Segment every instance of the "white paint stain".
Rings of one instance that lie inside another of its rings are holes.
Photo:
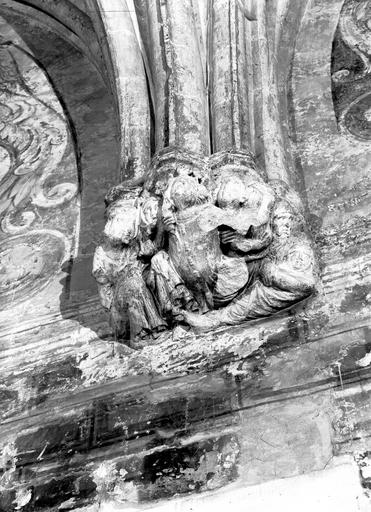
[[[27,488],[23,489],[22,488],[16,490],[16,496],[13,502],[15,505],[15,510],[20,510],[24,507],[31,501],[32,495],[32,490]]]
[[[49,442],[46,442],[45,446],[44,447],[38,456],[37,459],[39,461],[43,459],[43,454],[44,454],[46,449],[49,444]]]
[[[362,358],[357,361],[357,365],[361,367],[366,367],[370,365],[371,363],[371,352],[369,352]]]
[[[9,488],[12,483],[14,474],[16,470],[17,455],[17,451],[14,438],[7,441],[8,442],[1,447],[0,458],[0,468],[3,469],[3,473],[0,479],[0,491]]]
[[[109,492],[110,488],[112,488],[115,482],[118,472],[116,468],[116,463],[108,461],[103,461],[97,468],[97,469],[92,472],[92,476],[93,480],[96,485],[96,489],[99,494]]]

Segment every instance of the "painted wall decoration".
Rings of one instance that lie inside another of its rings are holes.
[[[25,299],[42,288],[60,269],[62,262],[70,258],[74,242],[74,234],[78,220],[78,177],[74,146],[67,120],[60,103],[47,77],[28,51],[17,44],[7,41],[0,45],[0,250],[0,304],[4,308]]]
[[[371,137],[371,6],[369,1],[365,0],[358,1],[348,0],[344,3],[333,45],[332,66],[332,82],[335,111],[340,129],[344,132],[362,141],[369,141]]]

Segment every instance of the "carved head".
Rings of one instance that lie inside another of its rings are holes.
[[[217,205],[222,208],[227,209],[231,208],[234,209],[241,207],[245,205],[247,201],[247,192],[246,187],[242,180],[237,176],[233,177],[231,176],[222,182],[217,193],[216,202]]]
[[[198,179],[190,176],[178,176],[170,183],[166,195],[170,202],[176,210],[180,210],[181,211],[192,206],[206,203],[209,199],[209,194],[205,186],[200,183]]]
[[[278,200],[283,200],[287,201],[295,212],[299,212],[302,216],[304,213],[303,205],[299,196],[291,187],[281,180],[271,180],[270,184]]]
[[[128,246],[136,237],[138,233],[139,217],[139,209],[134,204],[132,200],[118,200],[110,205],[107,211],[107,221],[104,230],[104,234],[110,239],[112,243],[120,243]]]
[[[272,210],[274,203],[275,197],[273,191],[269,185],[263,182],[251,181],[247,186],[247,198],[248,196],[247,206],[255,211],[257,216],[258,222],[261,224],[265,223],[269,221]]]
[[[144,200],[141,206],[140,223],[141,228],[144,228],[147,232],[151,232],[156,225],[157,221],[158,209],[158,201],[155,197],[151,196]]]
[[[259,178],[253,175],[245,176],[227,176],[220,184],[216,199],[217,206],[227,210],[236,210],[240,209],[242,213],[247,211],[254,212],[254,216],[258,224],[263,224],[269,221],[270,215],[274,201],[274,194],[271,188]]]
[[[301,217],[299,214],[295,214],[294,210],[288,202],[283,200],[276,204],[273,212],[272,225],[275,235],[282,239],[287,239],[293,234],[299,232],[301,225]]]

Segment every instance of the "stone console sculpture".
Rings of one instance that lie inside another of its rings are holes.
[[[135,1],[135,14],[148,85],[147,100],[130,88],[123,96],[123,134],[130,133],[129,119],[140,129],[131,142],[123,138],[122,180],[132,177],[111,190],[107,198],[107,222],[103,243],[96,252],[93,272],[98,281],[102,303],[109,311],[117,337],[135,347],[166,337],[179,325],[198,331],[211,330],[223,325],[234,325],[253,319],[268,317],[308,297],[314,289],[314,257],[306,232],[300,199],[288,184],[297,183],[292,157],[282,129],[276,67],[281,28],[268,29],[268,2],[221,0],[211,2]],[[153,106],[151,125],[146,116],[138,116],[134,110],[138,100]],[[124,68],[119,73],[128,84],[134,71]],[[269,50],[273,59],[265,59]]]
[[[224,325],[235,325],[248,320],[269,316],[306,298],[313,292],[315,284],[313,252],[305,231],[300,199],[287,185],[279,181],[268,184],[262,177],[248,151],[221,152],[204,159],[189,153],[169,149],[156,156],[141,183],[128,181],[113,188],[107,196],[107,220],[104,232],[104,241],[96,250],[93,273],[98,283],[102,304],[109,311],[117,339],[128,342],[133,347],[140,347],[157,339],[164,330],[169,330],[180,324],[191,326],[197,330],[207,330]]]

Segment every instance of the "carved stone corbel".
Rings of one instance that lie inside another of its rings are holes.
[[[257,168],[253,156],[247,151],[221,152],[204,159],[189,152],[168,149],[155,156],[141,186],[131,187],[122,184],[110,192],[107,208],[107,221],[104,233],[104,242],[96,251],[93,271],[98,283],[102,303],[109,311],[118,339],[126,340],[135,348],[156,339],[163,330],[170,330],[178,324],[188,325],[202,331],[225,325],[234,325],[251,319],[269,316],[309,296],[314,289],[313,256],[304,228],[300,199],[284,182],[278,181],[268,184],[262,171]]]

